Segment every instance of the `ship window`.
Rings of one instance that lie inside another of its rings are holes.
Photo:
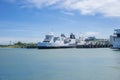
[[[49,41],[42,41],[45,42],[51,42]]]
[[[46,39],[51,39],[53,37],[51,36],[46,36]]]
[[[120,34],[117,34],[117,37],[120,37]]]
[[[57,41],[61,40],[60,39],[59,37],[54,37],[54,42]]]
[[[46,35],[45,40],[42,42],[50,42],[52,38],[52,36],[48,35]]]

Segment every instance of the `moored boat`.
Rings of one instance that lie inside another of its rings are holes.
[[[55,37],[53,33],[51,33],[46,35],[44,40],[42,41],[44,42],[39,42],[37,45],[38,48],[41,49],[46,49],[59,48],[75,48],[76,46],[76,42],[75,35],[71,33],[70,37],[67,37],[63,34],[62,33],[60,37]]]

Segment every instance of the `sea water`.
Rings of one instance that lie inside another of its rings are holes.
[[[120,51],[118,50],[113,50],[108,48],[104,48],[86,49],[43,49],[45,50],[39,49],[30,49],[12,48],[0,48],[0,80],[120,80]]]

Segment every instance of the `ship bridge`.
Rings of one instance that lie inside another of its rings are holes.
[[[115,29],[114,32],[115,30],[114,35],[115,35],[120,38],[120,29]]]

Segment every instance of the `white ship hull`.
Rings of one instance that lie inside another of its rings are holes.
[[[62,44],[50,43],[38,43],[38,48],[41,49],[45,49],[58,48],[75,48],[77,46],[74,44]]]

